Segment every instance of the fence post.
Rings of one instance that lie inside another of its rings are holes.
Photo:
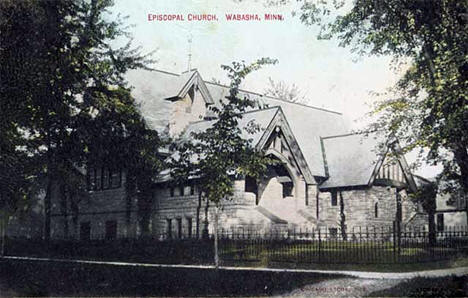
[[[392,231],[393,237],[393,252],[394,260],[396,260],[396,246],[397,242],[396,237],[396,221],[393,221]]]
[[[319,226],[318,231],[318,260],[320,263],[321,259],[321,229]]]

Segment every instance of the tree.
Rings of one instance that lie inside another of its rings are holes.
[[[420,188],[414,193],[410,195],[410,199],[417,203],[421,204],[423,208],[428,215],[429,235],[429,244],[436,244],[435,218],[434,217],[436,210],[436,198],[438,190],[437,184],[433,183],[429,181],[424,181]]]
[[[113,2],[109,0],[17,1],[0,1],[0,29],[1,33],[0,48],[1,106],[2,130],[1,134],[7,138],[1,152],[8,152],[8,158],[20,162],[25,165],[17,169],[33,168],[37,170],[34,176],[36,184],[41,179],[45,181],[45,221],[44,236],[47,241],[50,237],[50,219],[51,197],[55,189],[74,188],[79,184],[70,183],[78,173],[75,169],[85,167],[91,162],[111,161],[108,156],[112,156],[112,161],[131,160],[149,155],[128,146],[127,141],[138,137],[145,145],[150,138],[153,145],[159,145],[154,135],[149,136],[143,119],[140,115],[124,78],[125,72],[130,69],[143,68],[152,61],[148,56],[139,54],[139,49],[132,49],[129,42],[121,48],[113,48],[110,42],[127,33],[121,29],[121,20],[107,21],[107,9]],[[19,177],[28,176],[26,172],[22,172]],[[32,158],[21,159],[22,154]],[[9,184],[7,180],[0,185]]]
[[[254,103],[247,98],[239,98],[239,87],[243,79],[250,73],[267,64],[273,64],[277,61],[267,58],[262,58],[249,65],[244,62],[233,62],[231,66],[223,65],[222,68],[228,72],[228,78],[231,80],[229,94],[226,99],[220,103],[221,107],[210,106],[209,108],[216,116],[216,120],[211,121],[210,125],[207,129],[202,131],[192,132],[189,140],[182,140],[176,145],[177,153],[173,158],[172,165],[172,176],[179,181],[186,181],[191,177],[195,178],[199,192],[209,202],[213,203],[215,207],[214,229],[215,237],[215,264],[218,268],[219,262],[217,250],[218,238],[218,216],[220,204],[224,200],[229,200],[233,194],[234,178],[242,176],[249,176],[258,178],[266,169],[271,160],[260,152],[256,151],[250,139],[244,139],[241,134],[243,129],[237,125],[242,117],[242,113],[248,109],[254,107]],[[252,125],[247,129],[250,134],[259,130],[258,126]]]
[[[304,2],[301,8],[300,18],[307,25],[318,24],[322,27],[318,38],[338,38],[341,46],[350,47],[359,54],[380,55],[392,55],[396,63],[403,61],[410,61],[410,66],[393,89],[383,95],[385,99],[378,101],[372,114],[377,119],[368,130],[380,130],[399,139],[402,145],[402,154],[416,148],[420,149],[420,157],[429,164],[441,164],[444,168],[438,179],[446,181],[441,185],[443,191],[451,193],[453,199],[468,199],[468,126],[467,89],[468,80],[467,41],[468,2],[445,0],[436,1],[360,0],[352,3],[351,8],[344,6],[345,1],[333,1],[333,5],[326,1]],[[468,203],[465,208],[468,215]]]
[[[306,100],[305,96],[301,93],[297,85],[293,84],[289,87],[284,81],[275,82],[270,76],[269,81],[270,86],[265,90],[265,95],[269,95],[286,101],[298,103],[304,103]]]

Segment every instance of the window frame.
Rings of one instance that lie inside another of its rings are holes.
[[[332,207],[334,207],[338,206],[338,192],[334,190],[332,191],[331,192],[331,198],[330,203]]]

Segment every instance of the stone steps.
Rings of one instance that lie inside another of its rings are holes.
[[[316,221],[314,217],[310,214],[303,210],[301,210],[298,201],[293,197],[287,197],[282,199],[274,199],[268,200],[268,198],[264,199],[260,207],[262,207],[270,213],[276,217],[282,220],[287,222],[289,227],[312,227],[316,225]]]

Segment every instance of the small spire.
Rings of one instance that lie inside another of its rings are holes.
[[[193,36],[191,30],[190,31],[188,41],[189,47],[188,56],[188,60],[187,71],[190,71],[191,67],[192,53],[192,42]]]

